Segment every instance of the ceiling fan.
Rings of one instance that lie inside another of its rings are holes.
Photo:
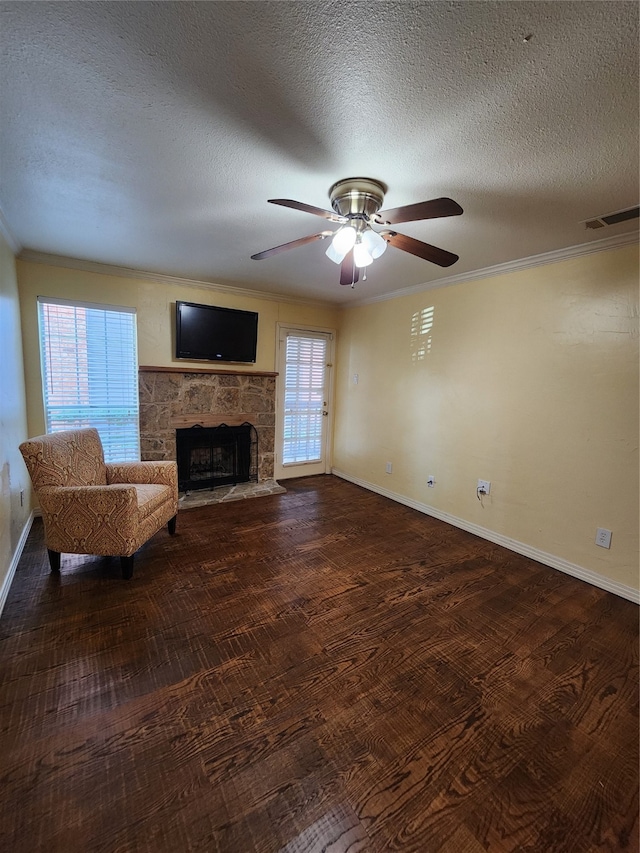
[[[446,268],[459,260],[457,255],[392,230],[374,230],[373,226],[386,226],[404,222],[459,215],[464,211],[453,199],[444,197],[386,210],[380,210],[387,187],[375,179],[358,177],[339,180],[328,191],[333,212],[290,199],[269,199],[268,202],[319,216],[342,226],[335,231],[327,230],[277,246],[251,256],[255,260],[265,259],[281,252],[319,240],[333,238],[325,254],[341,267],[340,284],[352,286],[359,278],[359,271],[384,253],[387,244]]]

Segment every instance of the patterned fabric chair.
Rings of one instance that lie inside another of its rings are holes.
[[[45,538],[52,572],[60,571],[61,553],[120,556],[123,578],[132,577],[134,552],[166,523],[170,534],[175,532],[178,501],[177,467],[175,462],[105,463],[102,444],[97,429],[89,428],[58,432],[29,439],[20,446],[44,519]]]

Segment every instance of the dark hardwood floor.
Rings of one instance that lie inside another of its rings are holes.
[[[288,493],[181,512],[175,538],[162,531],[137,554],[133,580],[121,580],[119,559],[63,556],[61,576],[50,576],[40,521],[35,521],[0,622],[0,850],[5,851],[88,851],[152,853],[195,851],[316,853],[535,851],[549,853],[638,850],[638,608],[629,602],[328,475],[287,482]]]

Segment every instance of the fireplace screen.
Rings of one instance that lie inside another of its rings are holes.
[[[256,429],[248,422],[238,426],[228,426],[224,424],[211,428],[197,426],[187,429],[176,429],[176,436],[179,491],[185,491],[202,489],[247,482],[257,482],[258,478],[257,466],[258,442]]]

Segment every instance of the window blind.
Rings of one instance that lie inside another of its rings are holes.
[[[137,461],[140,457],[138,403],[137,347],[135,310],[130,308],[82,303],[38,297],[39,328],[46,430],[50,433],[66,429],[93,427],[98,429],[103,444],[106,461]]]
[[[289,334],[286,339],[286,358],[284,398],[284,421],[283,464],[320,461],[322,457],[323,417],[325,372],[327,341],[324,337],[308,337]]]

